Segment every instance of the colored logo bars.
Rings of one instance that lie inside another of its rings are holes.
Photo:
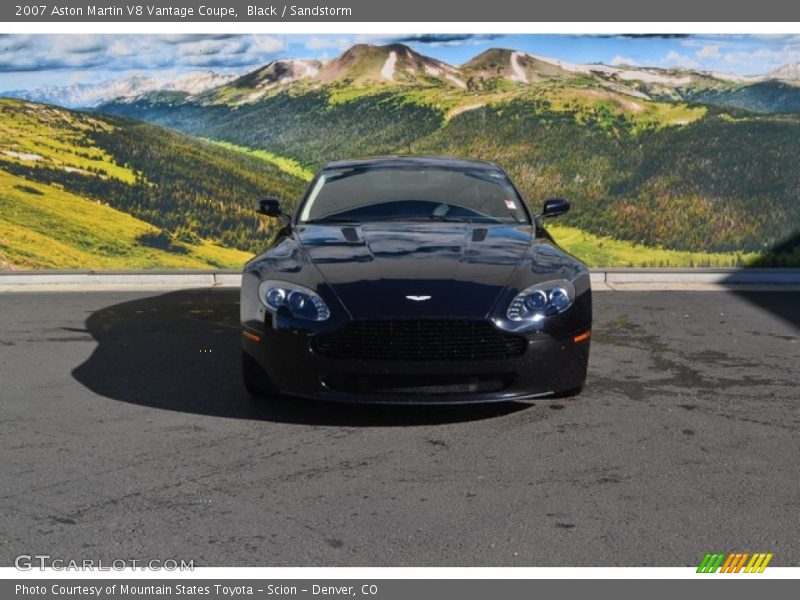
[[[773,553],[727,553],[706,553],[696,572],[699,573],[714,573],[718,571],[721,573],[763,573],[769,563],[773,557]]]

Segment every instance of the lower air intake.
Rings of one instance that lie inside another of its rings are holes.
[[[432,395],[451,395],[499,392],[507,388],[511,382],[511,377],[502,375],[464,376],[419,375],[357,375],[337,374],[326,377],[324,381],[326,387],[335,391],[353,394]]]

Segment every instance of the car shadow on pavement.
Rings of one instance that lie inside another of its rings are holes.
[[[787,265],[795,265],[800,257],[800,231],[771,246],[768,251],[749,266],[733,272],[724,279],[723,285],[729,288],[733,294],[745,301],[781,319],[795,330],[800,329],[800,305],[797,301],[800,294],[791,282],[795,281],[791,271],[785,270]],[[755,285],[749,284],[755,276],[760,276],[762,290]],[[788,294],[786,288],[780,289],[781,284],[796,289]],[[765,285],[769,288],[770,281],[778,285],[772,289],[763,289]]]
[[[800,329],[800,292],[794,291],[790,292],[784,291],[765,291],[741,289],[746,286],[738,285],[735,281],[728,284],[733,294],[752,305],[781,319],[788,325],[787,334]]]
[[[741,285],[741,275],[745,273],[751,276],[754,271],[758,274],[759,269],[746,268],[735,272],[728,276],[723,283],[731,288],[732,292],[742,299],[770,313],[783,320],[795,330],[800,329],[800,306],[797,302],[798,292],[789,294],[781,292],[749,291],[746,285]],[[757,260],[750,266],[766,268],[759,270],[765,282],[773,281],[781,281],[781,268],[787,264],[797,264],[797,259],[800,255],[800,231],[773,245],[763,258]],[[776,257],[795,257],[787,260],[779,261]]]
[[[484,419],[511,413],[529,407],[529,403],[508,403],[473,406],[416,407],[338,404],[286,398],[259,401],[252,399],[242,387],[240,356],[239,289],[198,289],[172,292],[116,304],[91,313],[85,325],[98,344],[91,356],[72,372],[76,380],[97,394],[117,400],[155,408],[214,416],[292,423],[364,426],[394,426],[435,424]]]

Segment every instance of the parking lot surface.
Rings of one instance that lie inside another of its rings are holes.
[[[468,408],[345,406],[291,400],[254,404],[241,387],[239,367],[238,289],[161,292],[9,293],[0,295],[0,515],[0,566],[12,566],[15,555],[43,553],[66,559],[182,559],[209,566],[670,566],[697,565],[707,551],[774,552],[773,566],[800,564],[800,340],[800,293],[738,292],[597,292],[589,379],[583,394],[574,398]]]

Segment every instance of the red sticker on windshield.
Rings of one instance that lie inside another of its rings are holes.
[[[513,200],[507,199],[505,200],[504,200],[506,207],[511,210],[516,210],[516,204]]]

